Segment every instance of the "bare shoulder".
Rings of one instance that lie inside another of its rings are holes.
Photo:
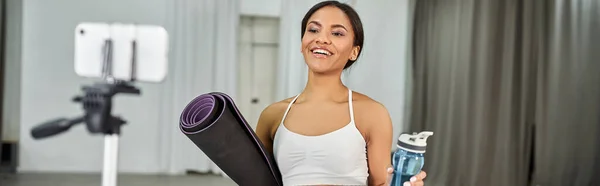
[[[260,128],[262,130],[268,131],[271,137],[272,137],[277,129],[280,120],[281,120],[286,109],[289,104],[293,99],[293,97],[289,98],[286,98],[286,99],[275,102],[269,105],[262,111],[258,121],[257,130]]]
[[[266,107],[263,110],[260,116],[262,118],[268,118],[269,120],[276,119],[282,116],[278,116],[284,113],[291,99],[289,98],[282,100],[271,104]]]
[[[263,110],[260,115],[261,118],[265,117],[266,118],[274,119],[278,117],[278,115],[279,115],[286,111],[285,110],[287,107],[286,101],[288,103],[290,102],[286,100],[288,99],[286,99],[273,103],[272,103],[264,109]]]
[[[361,132],[366,139],[375,133],[389,132],[391,133],[392,129],[392,125],[391,118],[387,109],[383,104],[373,99],[368,96],[354,91],[353,96],[353,101],[354,115],[357,127]]]
[[[380,116],[389,117],[389,114],[387,108],[381,103],[375,100],[368,96],[358,92],[354,92],[353,95],[353,105],[355,112],[355,116],[372,116],[366,118],[371,118],[374,116]]]

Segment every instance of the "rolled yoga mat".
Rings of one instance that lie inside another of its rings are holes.
[[[247,122],[241,114],[233,101],[228,95],[218,92],[209,93],[201,95],[192,100],[184,109],[180,117],[180,130],[201,150],[228,176],[239,185],[244,186],[283,186],[279,170],[272,155],[268,153],[261,142]]]

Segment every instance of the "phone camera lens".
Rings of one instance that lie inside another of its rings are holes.
[[[80,31],[81,36],[82,34],[83,36],[85,32],[82,28]]]

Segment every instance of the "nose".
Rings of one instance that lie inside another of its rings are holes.
[[[316,40],[317,44],[331,44],[331,40],[329,39],[329,35],[324,32],[320,33]]]

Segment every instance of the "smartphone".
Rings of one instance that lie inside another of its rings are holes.
[[[167,75],[168,67],[169,40],[167,31],[162,26],[152,25],[126,24],[120,23],[99,23],[85,22],[77,25],[75,29],[75,46],[74,67],[75,73],[79,76],[89,78],[102,78],[105,58],[109,57],[112,61],[110,71],[113,78],[126,81],[135,81],[157,83],[163,81]],[[107,44],[111,45],[110,50],[110,56],[107,56]]]

